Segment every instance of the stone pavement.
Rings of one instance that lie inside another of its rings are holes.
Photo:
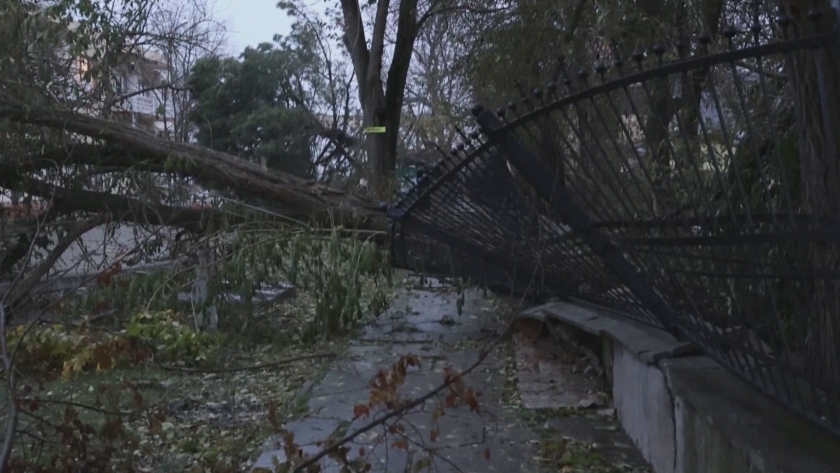
[[[307,455],[318,452],[322,445],[370,422],[378,414],[371,409],[370,416],[354,417],[354,407],[368,402],[371,391],[369,383],[381,369],[387,369],[402,355],[411,353],[420,357],[421,369],[409,368],[405,383],[399,391],[402,399],[415,399],[442,384],[444,367],[450,366],[463,370],[477,360],[479,346],[495,334],[493,302],[479,292],[468,290],[463,300],[462,313],[458,314],[458,295],[444,287],[404,292],[377,321],[361,330],[361,337],[351,343],[345,358],[337,362],[324,377],[308,388],[300,403],[306,403],[306,414],[285,426],[295,437],[295,442]],[[365,457],[374,472],[452,471],[457,472],[539,472],[540,444],[544,434],[506,405],[505,389],[511,390],[507,380],[514,374],[509,350],[502,343],[475,371],[464,377],[467,386],[480,392],[480,416],[465,406],[448,407],[433,427],[432,410],[442,402],[442,398],[436,399],[404,416],[405,435],[378,427],[350,443],[349,460]],[[286,459],[282,439],[272,438],[267,441],[254,469],[263,468],[273,472],[273,458],[282,463]],[[323,472],[354,471],[342,469],[333,459],[321,462]],[[408,439],[408,448],[395,447],[393,443]]]

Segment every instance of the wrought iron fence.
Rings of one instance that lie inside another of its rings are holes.
[[[840,46],[837,28],[801,37],[783,12],[769,26],[757,10],[744,32],[729,26],[717,41],[707,34],[655,45],[649,53],[638,49],[625,58],[614,45],[610,64],[599,60],[591,70],[558,60],[557,80],[494,112],[476,106],[477,130],[461,132],[463,140],[394,209],[394,256],[398,265],[427,272],[454,274],[520,292],[545,291],[583,301],[670,331],[678,338],[696,343],[716,360],[767,395],[836,434],[840,434],[840,161],[836,140],[840,137],[840,77],[836,49]],[[810,12],[812,25],[828,21],[818,12]]]

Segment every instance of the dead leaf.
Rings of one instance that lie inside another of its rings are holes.
[[[368,415],[369,417],[369,410],[368,406],[361,404],[354,406],[354,418],[359,418],[363,416],[367,417]]]
[[[450,408],[454,407],[455,403],[456,396],[455,393],[451,393],[446,397],[445,402],[446,407]]]

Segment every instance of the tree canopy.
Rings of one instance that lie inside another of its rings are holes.
[[[313,141],[316,135],[311,116],[298,105],[301,101],[300,94],[307,93],[299,86],[294,88],[293,83],[300,83],[300,71],[294,68],[307,65],[297,60],[295,51],[265,43],[255,48],[247,48],[239,59],[210,57],[198,62],[190,75],[189,84],[196,101],[190,117],[196,128],[196,140],[200,145],[259,162],[264,159],[269,168],[285,171],[303,177],[311,177],[313,173]]]

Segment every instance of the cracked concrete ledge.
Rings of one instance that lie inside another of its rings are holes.
[[[699,355],[665,332],[605,313],[564,302],[557,302],[533,308],[522,313],[522,317],[558,321],[602,338],[612,381],[614,403],[622,426],[657,473],[835,473],[840,471],[840,444],[836,438],[789,412],[734,376],[709,357]]]

